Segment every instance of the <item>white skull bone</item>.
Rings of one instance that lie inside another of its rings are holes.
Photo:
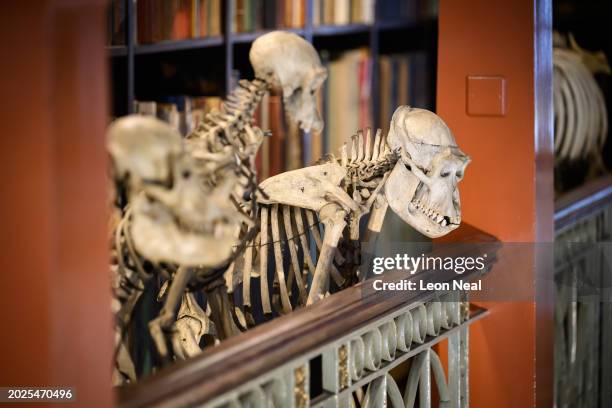
[[[299,123],[301,128],[306,131],[320,131],[323,127],[323,122],[317,110],[316,93],[327,77],[327,70],[321,64],[319,56],[313,46],[298,35],[289,32],[275,31],[257,38],[252,45],[249,56],[256,77],[267,80],[274,89],[282,91],[285,107],[291,119]]]
[[[392,209],[406,222],[425,235],[433,238],[445,235],[459,226],[461,219],[461,209],[459,196],[458,183],[463,177],[466,165],[470,162],[470,158],[459,149],[449,128],[437,115],[427,110],[402,106],[394,112],[388,137],[388,143],[393,150],[399,151],[400,157],[385,186],[385,195]]]
[[[137,190],[145,180],[168,181],[171,171],[171,163],[180,153],[182,149],[181,135],[175,130],[160,120],[146,116],[132,115],[114,121],[110,126],[107,132],[107,148],[113,160],[114,170],[114,176],[123,179],[129,177],[128,185]]]
[[[108,149],[112,157],[116,176],[122,179],[127,185],[132,216],[130,232],[137,251],[148,260],[155,262],[166,262],[189,266],[217,267],[227,260],[235,244],[236,223],[242,221],[237,211],[228,201],[236,179],[233,169],[221,169],[222,175],[211,173],[210,160],[196,160],[183,149],[182,140],[177,131],[167,124],[154,118],[137,115],[133,115],[116,120],[108,130]],[[216,185],[214,179],[223,180]],[[229,160],[218,160],[224,164]]]

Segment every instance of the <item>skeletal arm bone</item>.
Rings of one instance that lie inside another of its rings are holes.
[[[378,195],[378,196],[373,205],[368,222],[366,232],[363,240],[366,246],[365,255],[363,259],[363,264],[365,268],[369,268],[372,259],[375,253],[377,240],[383,225],[385,216],[388,208],[388,204],[384,195]],[[367,273],[359,275],[360,282],[361,281],[367,278]]]
[[[158,351],[163,360],[168,357],[168,351],[164,331],[168,330],[175,320],[175,311],[188,283],[193,276],[193,268],[180,267],[177,271],[171,284],[167,297],[158,317],[153,320],[149,323],[149,329]]]
[[[307,303],[309,305],[321,300],[325,295],[329,287],[329,272],[332,265],[334,255],[346,224],[345,218],[348,213],[337,205],[331,204],[323,210],[321,215],[326,226],[322,246],[309,293]]]

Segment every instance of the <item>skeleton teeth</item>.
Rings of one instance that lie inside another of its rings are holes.
[[[441,223],[441,224],[443,227],[447,225],[447,222],[445,218],[444,218]]]
[[[439,223],[444,219],[444,217],[440,215],[438,215],[436,219],[436,222]]]

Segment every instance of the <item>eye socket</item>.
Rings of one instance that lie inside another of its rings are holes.
[[[316,91],[317,90],[313,88],[313,89],[310,90],[310,94],[313,95],[314,95]]]
[[[463,173],[461,171],[457,171],[456,173],[456,177],[459,179],[463,178]]]
[[[445,170],[446,171],[442,171],[440,174],[440,177],[448,177],[450,174],[450,172]]]

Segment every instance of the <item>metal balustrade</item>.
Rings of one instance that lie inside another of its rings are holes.
[[[468,325],[482,316],[482,312],[470,317],[465,302],[460,302],[457,294],[449,294],[435,300],[404,308],[359,330],[353,332],[305,357],[298,359],[254,380],[214,400],[211,405],[215,407],[306,407],[352,407],[357,400],[362,407],[385,407],[388,398],[392,407],[414,407],[419,396],[418,407],[431,407],[432,386],[436,385],[441,406],[466,407],[468,399],[467,374],[467,348]],[[319,357],[322,362],[323,393],[311,401],[309,395],[310,361]],[[411,366],[403,394],[389,371],[408,362]],[[448,381],[439,356],[431,347],[443,340],[448,340],[448,359],[450,363]]]
[[[570,407],[605,407],[612,406],[612,311],[612,272],[610,268],[610,244],[601,244],[612,240],[612,176],[590,184],[567,197],[561,199],[557,206],[556,217],[555,260],[556,303],[555,310],[555,406],[559,408]]]
[[[468,383],[468,333],[470,324],[486,315],[486,311],[470,305],[465,292],[405,291],[392,293],[367,289],[368,281],[337,293],[313,305],[278,318],[232,338],[188,361],[178,363],[133,386],[120,390],[119,401],[123,407],[147,406],[268,407],[296,408],[307,407],[416,407],[427,408],[433,406],[460,408],[469,406]],[[419,272],[418,279],[435,279],[440,282],[450,282],[457,275],[452,271],[432,271]],[[464,242],[474,236],[493,244],[496,239],[466,225]],[[402,271],[394,271],[377,277],[390,283],[407,278]],[[446,342],[446,365],[442,361],[435,345]],[[490,246],[492,253],[487,255],[486,271],[495,261],[496,246]],[[470,280],[480,277],[483,272],[471,271],[463,274],[461,279]]]

